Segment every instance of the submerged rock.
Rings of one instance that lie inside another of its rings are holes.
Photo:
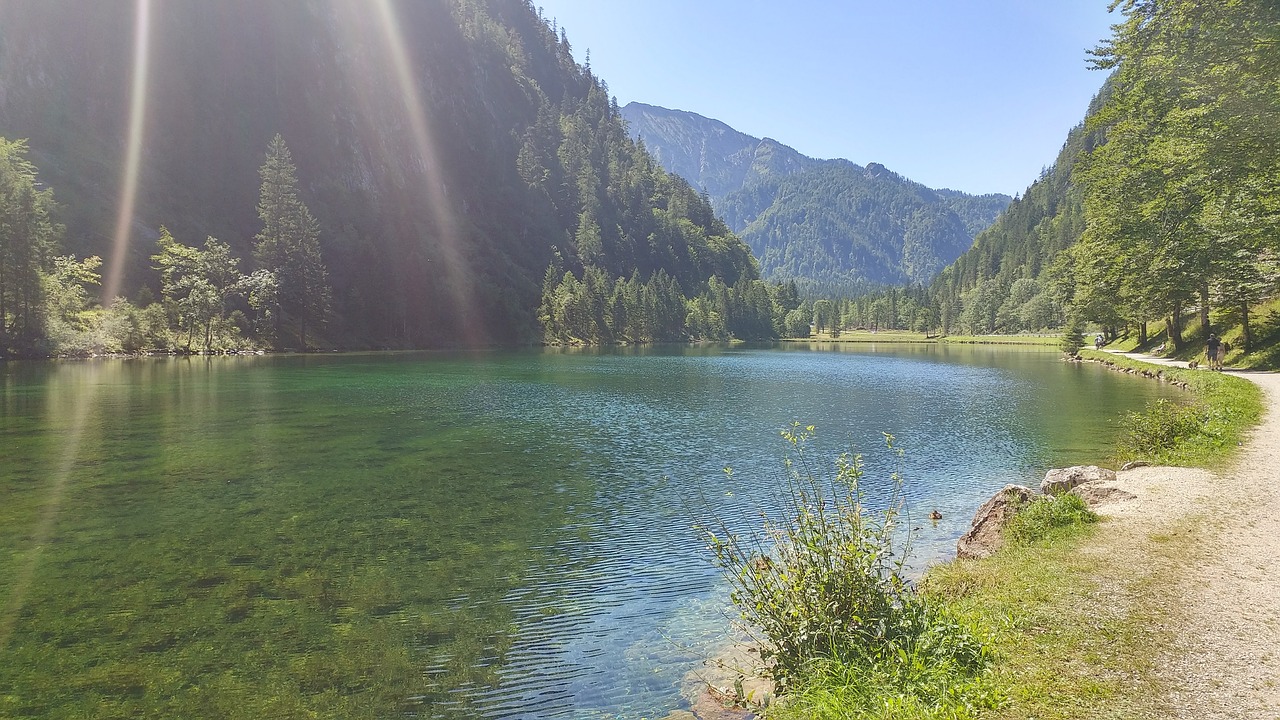
[[[981,506],[975,515],[970,528],[957,542],[957,558],[977,559],[988,557],[1003,544],[1002,532],[1004,527],[1022,505],[1030,501],[1035,494],[1033,489],[1011,483],[1003,488]]]
[[[1116,480],[1116,473],[1112,470],[1095,466],[1074,466],[1066,468],[1048,470],[1040,486],[1041,492],[1047,495],[1057,495],[1068,491],[1077,486],[1088,482],[1107,481],[1112,482]]]

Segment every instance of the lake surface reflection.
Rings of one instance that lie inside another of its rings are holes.
[[[980,501],[1008,482],[1034,483],[1047,467],[1104,459],[1117,417],[1173,390],[1024,349],[922,345],[773,346],[457,354],[396,354],[70,362],[0,365],[0,717],[389,717],[654,718],[682,706],[680,678],[727,638],[723,588],[692,525],[706,508],[734,522],[755,523],[755,508],[769,506],[781,474],[781,429],[794,421],[817,426],[815,456],[827,461],[849,446],[866,453],[869,486],[882,488],[893,465],[881,433],[895,434],[917,527],[915,566],[947,557]],[[936,525],[922,520],[935,508],[944,515]]]

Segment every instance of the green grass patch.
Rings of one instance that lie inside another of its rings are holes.
[[[1039,496],[1020,509],[1005,528],[1004,534],[1006,539],[1019,543],[1028,544],[1044,540],[1067,530],[1073,531],[1078,526],[1093,523],[1098,520],[1098,516],[1090,510],[1079,496],[1067,493],[1054,496]]]
[[[820,333],[815,333],[808,338],[797,338],[798,341],[815,341],[849,343],[935,343],[937,339],[924,334],[906,331],[880,331],[874,332],[862,330],[844,331],[836,334],[826,332]]]
[[[1060,335],[1055,334],[1049,335],[948,335],[939,340],[944,343],[961,344],[1029,345],[1049,347],[1057,347],[1060,341]]]
[[[987,560],[955,562],[931,568],[922,584],[923,592],[956,616],[988,630],[995,661],[990,669],[990,690],[1003,700],[999,707],[982,714],[982,718],[1060,720],[1088,717],[1126,718],[1158,717],[1160,691],[1176,679],[1160,677],[1154,665],[1160,649],[1171,646],[1172,634],[1169,611],[1159,603],[1159,594],[1150,591],[1163,581],[1159,575],[1117,565],[1107,553],[1089,551],[1097,536],[1096,524],[1074,523],[1056,527],[1041,543],[1011,543]]]
[[[783,342],[807,342],[814,341],[844,343],[914,343],[949,344],[1017,345],[1056,347],[1060,339],[1060,335],[963,335],[931,336],[919,333],[903,331],[885,331],[873,332],[862,330],[844,331],[835,336],[829,333],[817,333],[807,338],[784,338]]]
[[[1190,394],[1187,410],[1175,404],[1157,401],[1140,413],[1132,414],[1122,421],[1123,436],[1116,454],[1119,461],[1142,460],[1157,464],[1214,468],[1222,466],[1240,446],[1247,431],[1260,421],[1263,411],[1263,396],[1257,385],[1243,378],[1207,370],[1174,368],[1147,363],[1092,350],[1083,350],[1081,356],[1121,368],[1161,374],[1167,381],[1185,383]]]

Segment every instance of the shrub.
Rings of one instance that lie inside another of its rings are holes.
[[[1129,412],[1121,421],[1122,434],[1119,444],[1120,452],[1128,456],[1149,455],[1172,449],[1203,432],[1206,420],[1204,413],[1194,406],[1181,405],[1162,398],[1149,403],[1141,412]]]
[[[716,523],[722,534],[707,532],[716,565],[722,569],[731,587],[731,596],[749,630],[757,634],[766,669],[782,692],[797,688],[803,694],[825,683],[821,678],[838,668],[844,679],[861,678],[858,693],[869,692],[874,697],[934,695],[927,687],[943,690],[968,681],[990,660],[986,645],[967,627],[957,622],[915,592],[905,577],[904,566],[910,535],[898,532],[897,523],[904,509],[901,476],[894,472],[886,507],[878,512],[867,509],[861,456],[846,452],[837,459],[834,476],[819,477],[805,452],[814,429],[796,424],[781,433],[789,445],[781,519],[766,517],[763,530],[745,537],[728,533],[725,523]],[[885,439],[892,450],[892,436]]]
[[[1089,509],[1082,498],[1069,492],[1054,496],[1040,496],[1019,510],[1010,521],[1004,531],[1005,537],[1013,541],[1027,544],[1043,539],[1059,528],[1092,523],[1097,521],[1097,515]]]

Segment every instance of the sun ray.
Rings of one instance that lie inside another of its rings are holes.
[[[446,194],[446,180],[441,173],[438,151],[439,147],[423,104],[410,59],[391,0],[374,0],[378,27],[389,65],[394,74],[424,177],[422,194],[435,225],[441,254],[440,259],[445,275],[442,279],[447,291],[451,294],[459,327],[468,345],[478,345],[482,336],[475,321],[476,299],[473,292],[471,275],[463,256],[461,231]]]
[[[71,388],[60,394],[57,383],[51,383],[49,402],[51,415],[55,415],[58,409],[69,405],[72,409],[67,439],[61,446],[59,460],[53,471],[48,491],[31,535],[30,548],[17,572],[0,616],[0,648],[6,647],[16,627],[43,553],[53,536],[57,518],[80,454],[89,419],[96,404],[101,366],[97,364],[86,365],[83,383],[76,383],[68,371],[61,374],[69,379],[68,384],[84,386]]]
[[[125,159],[117,217],[113,235],[112,253],[106,268],[106,276],[103,284],[102,303],[105,307],[120,293],[123,276],[123,267],[128,246],[137,192],[139,169],[144,127],[150,51],[151,0],[136,0],[135,29],[132,82]]]

